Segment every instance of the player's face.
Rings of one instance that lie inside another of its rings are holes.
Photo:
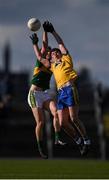
[[[52,53],[51,51],[51,56],[52,60],[56,60],[55,61],[61,58],[62,56],[62,54],[58,51],[53,51]]]

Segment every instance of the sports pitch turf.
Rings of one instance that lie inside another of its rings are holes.
[[[0,162],[0,179],[46,179],[98,179],[98,178],[102,179],[109,178],[109,163],[108,161],[90,160],[63,160],[65,159],[59,160],[56,159],[52,160],[32,159],[1,159]]]

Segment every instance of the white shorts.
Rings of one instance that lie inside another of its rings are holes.
[[[42,108],[43,107],[43,103],[48,100],[52,100],[52,98],[49,94],[47,90],[43,91],[39,91],[33,90],[35,91],[29,91],[28,96],[28,103],[31,108],[38,107]]]

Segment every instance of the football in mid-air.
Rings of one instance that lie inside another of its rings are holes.
[[[28,20],[27,24],[28,28],[32,31],[34,31],[34,32],[39,30],[41,26],[41,23],[39,19],[35,18],[32,18]]]

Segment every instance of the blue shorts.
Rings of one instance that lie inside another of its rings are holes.
[[[74,86],[69,85],[69,86],[64,87],[58,90],[57,103],[57,109],[60,110],[64,109],[65,108],[77,105],[79,101],[78,94],[76,87]]]

